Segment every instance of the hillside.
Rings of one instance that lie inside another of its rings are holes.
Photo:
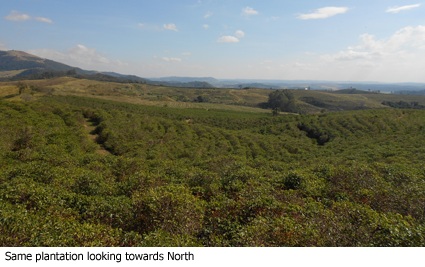
[[[133,75],[125,75],[113,72],[108,72],[88,71],[50,60],[41,58],[21,51],[10,51],[0,51],[0,80],[30,80],[49,79],[59,77],[71,77],[81,79],[85,79],[101,81],[108,81],[121,83],[126,82],[135,82],[146,83],[154,85],[181,87],[189,87],[212,88],[215,87],[208,82],[200,81],[187,81],[189,82],[173,81],[168,82],[162,81],[153,81]]]
[[[26,94],[30,94],[35,99],[47,94],[52,95],[71,95],[119,101],[144,105],[165,106],[179,108],[195,108],[218,109],[247,111],[265,113],[271,110],[258,108],[267,101],[269,94],[274,90],[253,88],[249,89],[203,88],[175,87],[136,83],[111,82],[73,78],[69,77],[60,77],[62,78],[21,81],[29,87],[33,86],[34,90],[27,90]],[[425,105],[425,96],[399,95],[373,93],[356,90],[355,94],[347,93],[350,89],[340,91],[289,90],[293,93],[300,114],[325,112],[389,108],[382,102],[396,102],[403,101],[409,103],[415,102],[419,105]],[[18,81],[0,82],[0,98],[12,100],[22,100],[17,87]],[[199,97],[203,99],[199,103]]]
[[[46,59],[41,58],[21,51],[16,51],[12,50],[10,51],[0,51],[0,74],[6,71],[21,70],[25,70],[17,74],[17,76],[23,76],[41,72],[50,71],[66,71],[76,69],[78,73],[89,74],[94,72],[85,71],[81,69],[69,66],[61,63]]]

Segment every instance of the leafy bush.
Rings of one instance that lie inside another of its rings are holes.
[[[424,205],[425,201],[425,143],[424,138],[425,111],[388,109],[304,115],[279,115],[197,110],[175,110],[171,108],[148,107],[108,101],[66,96],[51,96],[36,102],[0,102],[0,242],[1,246],[423,246],[425,233]],[[105,148],[112,154],[98,153]]]

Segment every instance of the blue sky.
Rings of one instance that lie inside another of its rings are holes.
[[[415,1],[359,1],[241,1],[237,0],[217,1],[210,0],[164,1],[108,1],[1,0],[0,18],[0,50],[21,50],[43,57],[86,69],[104,71],[112,71],[144,77],[187,76],[227,78],[280,79],[290,80],[299,79],[345,81],[425,82],[425,5]]]

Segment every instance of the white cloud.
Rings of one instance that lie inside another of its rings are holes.
[[[171,23],[167,25],[165,23],[163,26],[164,28],[169,30],[173,30],[177,32],[178,32],[177,28],[176,28],[175,24]]]
[[[218,42],[232,43],[236,43],[239,42],[239,39],[233,36],[223,36],[216,41]]]
[[[355,46],[350,46],[345,50],[332,54],[327,54],[320,57],[322,61],[320,71],[336,74],[338,80],[377,80],[389,82],[409,81],[412,82],[424,82],[422,71],[425,67],[425,53],[421,48],[425,49],[425,26],[420,25],[416,27],[406,27],[399,30],[388,38],[376,40],[374,35],[368,34],[360,35],[360,44]],[[325,73],[324,75],[330,75]]]
[[[164,52],[169,53],[171,51],[167,50],[164,50]]]
[[[237,30],[235,34],[237,37],[241,37],[240,38],[245,36],[245,33],[243,31],[239,30]]]
[[[306,55],[315,55],[316,53],[309,52],[305,52]]]
[[[151,58],[156,59],[158,58],[158,57],[156,55]]]
[[[138,26],[141,27],[145,26],[146,25],[142,23],[138,23]]]
[[[5,47],[9,44],[6,43],[0,42],[0,47]]]
[[[317,54],[307,58],[304,50],[301,55],[306,59],[296,59],[283,62],[279,60],[267,61],[259,62],[251,68],[245,66],[241,68],[240,73],[236,70],[232,71],[228,66],[226,70],[233,76],[235,72],[241,77],[257,77],[273,79],[331,80],[338,81],[344,80],[359,81],[404,82],[425,82],[425,77],[422,72],[425,68],[425,26],[417,26],[401,28],[397,31],[383,39],[378,38],[370,34],[364,34],[359,36],[359,41],[346,48],[327,54]]]
[[[14,10],[12,10],[10,14],[8,16],[4,17],[6,20],[15,21],[19,21],[17,22],[28,20],[32,17],[26,14],[22,14],[24,13]]]
[[[323,7],[325,8],[320,8],[315,11],[314,13],[306,14],[300,14],[298,18],[305,20],[310,19],[321,19],[330,17],[335,15],[344,13],[348,11],[350,9],[347,7]]]
[[[208,11],[204,17],[205,18],[207,18],[213,15],[213,13],[209,11]]]
[[[120,66],[124,66],[128,65],[118,60],[113,60],[106,58],[99,53],[93,47],[92,49],[84,46],[85,45],[77,45],[77,46],[70,48],[65,51],[60,51],[52,49],[33,49],[27,50],[28,53],[44,58],[56,61],[73,66],[78,67],[85,69],[94,69],[101,70],[109,68],[115,68]]]
[[[38,17],[33,18],[38,21],[49,23],[53,23],[52,20],[48,19],[50,18]]]
[[[34,19],[38,21],[49,23],[53,23],[53,21],[48,18],[40,17],[34,17],[34,18],[28,15],[18,11],[14,10],[12,10],[8,16],[7,16],[3,18],[7,20],[20,22],[22,21]]]
[[[425,26],[420,25],[415,28],[409,26],[397,31],[396,33],[387,40],[375,40],[373,35],[368,34],[364,34],[360,36],[362,44],[352,47],[348,47],[348,49],[353,50],[368,50],[373,52],[382,53],[390,53],[395,52],[405,46],[417,47],[421,48],[425,43]]]
[[[402,10],[409,10],[413,8],[419,7],[422,4],[416,4],[414,5],[409,5],[400,7],[396,7],[388,8],[386,11],[386,12],[397,13]]]
[[[181,62],[181,59],[180,58],[176,58],[170,57],[172,58],[166,57],[162,57],[161,60],[171,62]]]
[[[185,52],[180,54],[187,56],[191,55],[191,53],[189,52]]]
[[[331,55],[328,54],[321,56],[322,59],[329,62],[336,61],[350,60],[365,59],[379,59],[381,55],[380,53],[360,52],[362,51],[347,50],[349,51],[341,51],[335,54]]]
[[[254,15],[258,14],[258,11],[257,11],[252,8],[248,6],[242,9],[242,14],[245,15]]]
[[[210,28],[209,27],[209,25],[205,24],[202,26],[206,29]]]

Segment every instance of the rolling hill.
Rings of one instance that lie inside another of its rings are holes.
[[[50,71],[67,71],[75,69],[77,73],[86,74],[92,74],[96,72],[90,71],[86,71],[79,68],[74,67],[54,61],[42,58],[20,51],[10,50],[12,51],[0,51],[0,73],[7,71],[25,70],[15,76],[25,76],[30,74],[43,72]]]
[[[123,79],[102,74],[94,75],[77,75],[73,77],[61,77],[50,79],[10,81],[0,82],[0,99],[21,100],[17,83],[21,82],[27,85],[29,89],[24,94],[30,94],[35,100],[47,94],[54,95],[69,95],[80,96],[152,106],[164,106],[178,108],[197,108],[246,111],[257,113],[271,112],[269,110],[260,108],[268,101],[269,94],[275,90],[255,88],[246,89],[218,88],[194,88],[181,83],[179,88],[165,85],[132,82],[126,84]],[[290,90],[294,96],[296,104],[299,108],[299,113],[304,114],[326,112],[390,108],[382,102],[397,102],[416,103],[415,109],[425,104],[425,96],[403,95],[384,94],[350,89],[336,91]],[[116,78],[119,82],[111,80],[98,80],[88,79],[83,77]]]
[[[54,61],[42,58],[20,51],[10,50],[12,51],[0,51],[0,79],[5,80],[20,80],[31,79],[29,80],[52,78],[67,76],[81,79],[85,79],[101,81],[126,82],[133,82],[146,83],[155,85],[181,87],[190,87],[211,88],[215,87],[208,82],[191,80],[185,81],[153,81],[133,75],[125,75],[113,72],[102,72],[85,70]]]

